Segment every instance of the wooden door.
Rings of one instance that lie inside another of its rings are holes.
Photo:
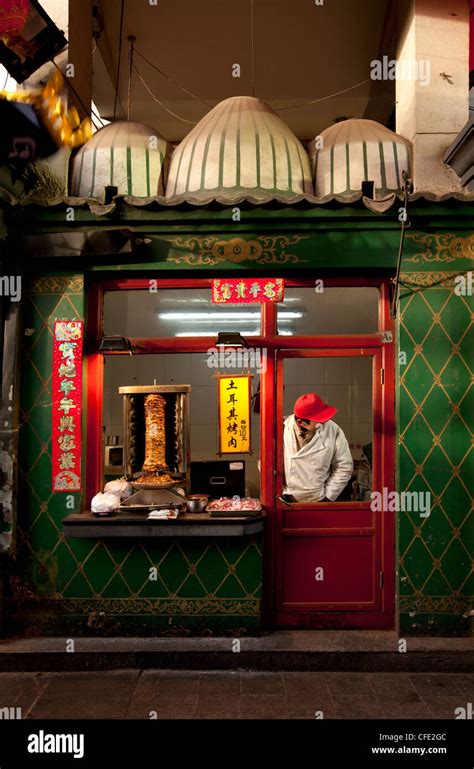
[[[280,626],[311,628],[374,628],[393,627],[394,527],[393,513],[372,511],[370,500],[357,502],[351,501],[328,503],[295,503],[288,505],[281,498],[283,483],[283,420],[285,416],[283,405],[284,363],[290,359],[343,357],[366,357],[368,366],[372,361],[372,424],[373,470],[372,489],[381,491],[383,486],[393,487],[393,467],[388,466],[390,452],[386,441],[390,416],[389,400],[384,397],[384,351],[382,343],[378,347],[286,350],[276,351],[275,403],[276,407],[275,434],[276,462],[274,524],[274,623]],[[305,391],[314,391],[309,385]]]

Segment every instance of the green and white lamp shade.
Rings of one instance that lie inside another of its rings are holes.
[[[140,123],[125,121],[119,121],[110,124],[98,131],[79,151],[74,159],[72,172],[71,193],[74,197],[104,199],[105,187],[114,186],[118,188],[118,194],[139,197],[163,196],[166,183],[166,174],[172,147],[151,127]]]
[[[331,126],[309,144],[309,153],[291,130],[271,108],[258,98],[243,96],[230,98],[217,104],[190,132],[175,149],[152,128],[141,123],[122,121],[110,124],[96,133],[79,151],[73,160],[71,196],[104,200],[106,186],[117,186],[119,195],[143,199],[158,198],[169,206],[184,201],[199,205],[215,201],[229,205],[244,200],[257,204],[273,200],[290,203],[305,199],[314,201],[328,197],[360,195],[362,181],[374,181],[376,193],[384,195],[402,189],[402,171],[410,172],[410,142],[373,120],[350,119]]]
[[[328,196],[360,193],[362,181],[374,181],[374,192],[386,194],[400,190],[403,184],[402,171],[410,172],[410,145],[407,140],[375,121],[363,119],[350,119],[336,124],[326,129],[311,142],[310,153],[316,197],[321,198]]]
[[[197,124],[177,147],[172,158],[166,192],[167,199],[184,199],[195,202],[204,202],[214,199],[228,203],[246,198],[258,202],[267,199],[290,199],[297,196],[314,194],[309,159],[306,151],[291,130],[271,108],[258,98],[241,96],[227,99],[219,103]]]

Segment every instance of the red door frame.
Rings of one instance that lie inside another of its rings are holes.
[[[367,335],[350,335],[283,337],[277,335],[276,306],[270,303],[261,304],[261,336],[252,338],[253,347],[267,350],[267,369],[261,376],[261,457],[265,457],[261,474],[261,500],[268,517],[264,537],[264,571],[262,605],[262,620],[264,625],[273,626],[277,618],[274,607],[276,522],[275,509],[276,452],[275,438],[277,405],[275,354],[277,350],[314,350],[318,351],[368,349],[378,350],[385,375],[384,386],[380,394],[382,415],[379,449],[381,455],[380,468],[382,485],[394,489],[395,429],[395,396],[394,341],[387,344],[382,342],[381,330],[391,332],[394,339],[394,324],[389,312],[389,279],[380,277],[340,278],[321,276],[326,286],[371,286],[379,288],[379,332]],[[87,450],[85,458],[86,476],[86,505],[89,509],[91,498],[101,486],[103,477],[102,433],[103,385],[103,355],[97,352],[102,332],[103,296],[105,291],[120,290],[148,290],[151,278],[115,278],[90,285],[88,292],[86,327],[86,382],[87,420],[86,424]],[[395,551],[395,536],[393,515],[386,514],[382,520],[382,567],[385,574],[384,606],[372,627],[394,627]],[[136,354],[207,352],[210,339],[204,337],[156,338],[131,339]],[[212,278],[190,279],[173,278],[165,279],[153,276],[158,288],[211,288]],[[314,286],[314,279],[285,278],[285,287]]]

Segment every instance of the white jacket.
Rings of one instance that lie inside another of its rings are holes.
[[[295,432],[295,418],[292,414],[285,420],[283,437],[285,481],[283,492],[291,495],[301,502],[321,501],[326,498],[334,502],[347,484],[352,474],[353,462],[348,443],[342,430],[335,422],[329,420],[318,429],[310,442],[298,450]]]

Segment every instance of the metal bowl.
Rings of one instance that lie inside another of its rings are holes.
[[[208,495],[200,494],[194,494],[187,497],[187,508],[188,512],[195,513],[200,513],[205,511],[209,499]]]

